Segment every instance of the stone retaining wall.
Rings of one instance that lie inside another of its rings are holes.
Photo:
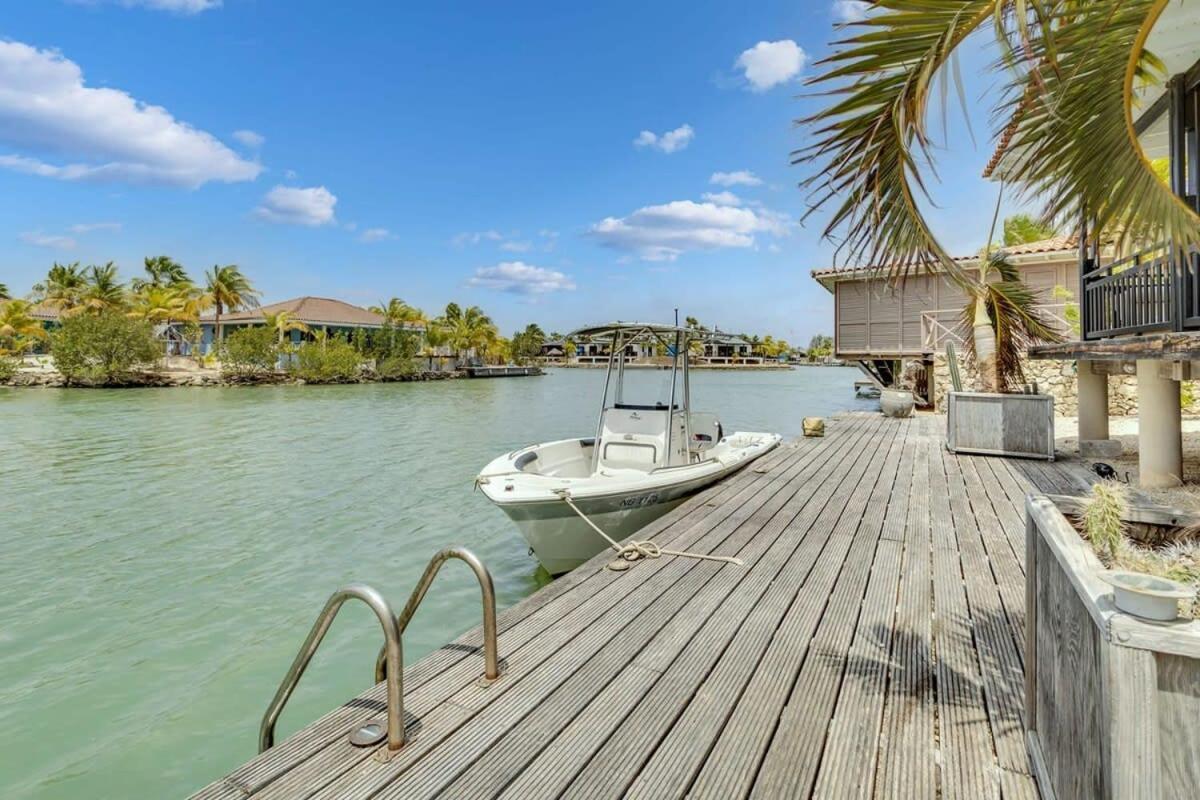
[[[1078,393],[1076,375],[1076,361],[1027,360],[1024,366],[1027,380],[1038,384],[1039,391],[1055,396],[1055,412],[1057,416],[1076,416],[1078,411]],[[1135,374],[1110,375],[1108,379],[1109,413],[1113,416],[1131,416],[1137,414],[1137,386]],[[944,413],[947,394],[951,386],[948,362],[944,354],[936,354],[933,367],[934,395],[933,400],[938,411]],[[960,370],[965,388],[976,387],[976,371],[960,358]],[[1184,382],[1191,389],[1192,403],[1183,410],[1189,413],[1200,413],[1200,402],[1196,400],[1195,382]]]

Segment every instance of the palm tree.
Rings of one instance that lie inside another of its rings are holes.
[[[189,294],[180,288],[154,284],[146,282],[142,289],[133,295],[130,315],[154,323],[170,323],[174,320],[189,319]]]
[[[79,306],[81,295],[87,282],[84,271],[78,262],[62,266],[56,262],[51,267],[45,280],[34,285],[33,290],[34,299],[54,308],[65,314],[73,313]]]
[[[383,316],[396,327],[423,325],[429,321],[422,310],[409,304],[400,298],[392,297],[387,302],[368,308],[372,312]]]
[[[922,172],[932,168],[937,144],[927,129],[927,111],[941,76],[957,82],[954,55],[978,30],[991,25],[1002,52],[995,65],[1002,97],[995,116],[1007,120],[1006,136],[1020,145],[1020,157],[1005,177],[1029,196],[1045,200],[1042,216],[1046,221],[1074,219],[1082,202],[1099,229],[1116,235],[1118,248],[1143,240],[1171,239],[1181,246],[1200,245],[1200,219],[1160,181],[1131,138],[1126,121],[1134,83],[1152,78],[1157,59],[1139,48],[1164,4],[1155,0],[966,0],[962,2],[930,2],[926,0],[877,0],[864,20],[844,28],[848,32],[813,83],[831,86],[828,105],[802,122],[813,127],[811,144],[793,154],[794,163],[807,162],[817,168],[803,184],[812,191],[812,211],[833,204],[824,234],[840,240],[843,254],[856,263],[879,265],[896,281],[920,267],[936,267],[968,286],[974,281],[967,268],[951,259],[922,212],[929,199]]]
[[[464,311],[457,303],[448,303],[443,315],[434,321],[434,326],[444,335],[446,343],[453,347],[456,358],[464,351],[474,351],[478,354],[486,351],[488,344],[495,340],[499,335],[494,323],[478,306],[471,306]]]
[[[8,288],[4,283],[0,283],[0,300],[7,300],[11,299],[11,295]]]
[[[88,268],[83,289],[79,296],[80,306],[83,310],[93,313],[99,313],[110,310],[121,309],[127,305],[127,296],[125,286],[119,281],[117,267],[112,261],[102,266],[93,265]]]
[[[296,318],[292,312],[285,310],[272,314],[264,314],[266,327],[277,332],[279,345],[283,345],[286,335],[292,331],[309,332],[309,326]]]
[[[164,255],[144,258],[144,269],[148,278],[134,278],[131,282],[131,286],[134,291],[140,291],[148,286],[159,287],[178,287],[186,285],[191,285],[191,281],[184,267],[169,257]]]
[[[961,329],[972,331],[972,335],[964,337],[966,354],[974,363],[979,376],[982,391],[995,393],[1011,390],[1024,382],[1022,355],[1030,345],[1041,342],[1057,342],[1063,339],[1053,322],[1038,306],[1040,299],[1034,291],[1020,279],[1019,273],[1002,251],[989,251],[980,260],[979,275],[972,281],[960,281],[968,296],[960,318]],[[1000,280],[991,280],[993,272]]]
[[[485,361],[489,363],[500,364],[504,364],[510,362],[512,358],[512,345],[511,341],[502,337],[497,335],[485,343],[484,347]]]
[[[33,304],[29,301],[17,299],[4,302],[0,307],[0,353],[17,353],[22,352],[32,346],[36,340],[46,338],[46,333],[42,324],[32,316]]]
[[[216,342],[223,341],[223,330],[221,324],[221,314],[227,311],[237,311],[246,308],[258,307],[260,294],[253,286],[237,265],[215,266],[205,273],[206,290],[215,311],[214,320]]]

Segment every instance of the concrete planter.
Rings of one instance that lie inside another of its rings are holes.
[[[1042,394],[1003,394],[968,392],[950,392],[948,396],[947,417],[947,449],[957,453],[1027,457],[1054,460],[1054,397]]]
[[[880,404],[882,412],[886,417],[903,418],[910,417],[913,412],[915,401],[912,391],[885,389],[880,392]]]
[[[1031,495],[1027,499],[1025,714],[1028,745],[1041,796],[1060,800],[1136,798],[1151,800],[1200,796],[1200,621],[1150,622],[1121,613],[1114,605],[1111,586],[1103,580],[1104,566],[1063,515],[1081,509],[1079,499]],[[1127,517],[1133,522],[1174,527],[1191,522],[1166,509],[1134,506]]]

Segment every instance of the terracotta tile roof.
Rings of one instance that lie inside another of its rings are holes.
[[[43,303],[38,303],[33,306],[30,311],[30,318],[46,321],[57,321],[61,315],[59,309]],[[0,300],[0,308],[10,301]]]
[[[1019,126],[1019,116],[1015,115],[1009,123],[1001,133],[995,149],[982,173],[982,177],[986,179],[992,177],[994,172],[999,166],[1007,153]]]
[[[267,315],[287,311],[298,320],[310,325],[339,325],[359,327],[381,327],[385,317],[358,306],[335,299],[306,296],[262,306],[258,308],[222,314],[222,323],[251,322],[261,322]],[[203,321],[211,322],[215,316],[210,313],[203,316]]]
[[[1075,251],[1078,247],[1078,237],[1073,234],[1065,236],[1057,236],[1046,239],[1003,248],[1008,255],[1021,255],[1067,251]]]

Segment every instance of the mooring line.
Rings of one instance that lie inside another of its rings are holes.
[[[711,561],[724,562],[744,566],[744,562],[740,559],[732,556],[721,556],[666,549],[649,540],[638,541],[632,540],[622,546],[596,524],[573,502],[568,488],[553,490],[580,518],[605,539],[622,560],[632,563],[642,558],[657,558],[662,555],[679,556]]]

